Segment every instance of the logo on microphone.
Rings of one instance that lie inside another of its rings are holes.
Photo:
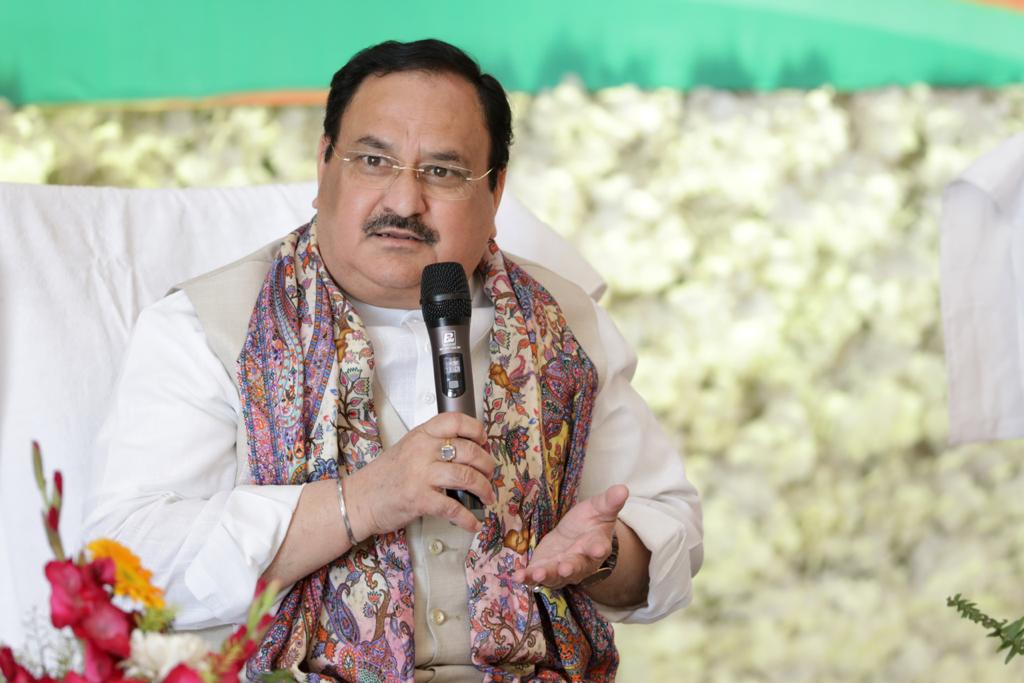
[[[442,346],[453,346],[456,342],[456,336],[454,331],[445,331],[442,335]]]

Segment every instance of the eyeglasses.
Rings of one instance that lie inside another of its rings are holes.
[[[365,152],[351,151],[340,154],[337,149],[332,148],[333,153],[345,164],[344,168],[352,179],[367,187],[375,189],[384,189],[390,186],[403,170],[411,170],[426,196],[443,200],[464,200],[470,196],[473,183],[487,177],[494,169],[489,169],[479,176],[473,177],[470,170],[457,166],[438,162],[422,163],[416,166],[403,165],[399,160],[386,155]]]

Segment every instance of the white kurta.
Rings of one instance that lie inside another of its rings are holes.
[[[236,431],[241,412],[237,389],[210,347],[190,299],[180,290],[143,310],[133,331],[112,410],[100,437],[107,445],[107,458],[89,506],[86,537],[111,536],[130,546],[154,572],[156,584],[167,586],[167,601],[179,607],[177,628],[199,628],[243,621],[257,580],[270,563],[284,537],[301,490],[300,485],[262,486],[253,484],[247,464],[236,455]],[[627,483],[632,494],[620,516],[652,552],[647,604],[624,610],[599,606],[605,615],[616,621],[649,622],[689,603],[692,593],[691,577],[702,561],[702,524],[699,496],[685,475],[682,459],[630,383],[637,358],[605,312],[594,304],[609,367],[595,406],[579,499],[600,493],[612,484]],[[411,429],[437,414],[429,340],[420,312],[378,308],[354,301],[373,343],[378,380],[405,425]],[[476,296],[471,327],[474,367],[487,368],[488,338],[495,314],[489,300]],[[444,646],[417,632],[417,652],[417,661],[445,662]],[[430,583],[417,580],[415,602],[444,612],[444,600],[465,600],[465,594],[442,598],[429,595]],[[464,558],[444,557],[445,548],[422,536],[418,524],[410,536],[413,551],[428,548],[460,567]],[[478,391],[487,373],[475,370]],[[427,623],[447,622],[432,611]],[[457,637],[468,645],[468,624]]]

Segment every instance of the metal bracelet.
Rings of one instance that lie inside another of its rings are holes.
[[[345,477],[339,476],[337,480],[338,505],[351,546],[355,547],[357,543],[351,525],[346,506],[344,490],[344,481]]]

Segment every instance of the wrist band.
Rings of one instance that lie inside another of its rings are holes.
[[[353,548],[357,545],[346,508],[344,489],[344,477],[339,476],[337,482],[338,504],[341,516],[343,520],[347,535]]]

